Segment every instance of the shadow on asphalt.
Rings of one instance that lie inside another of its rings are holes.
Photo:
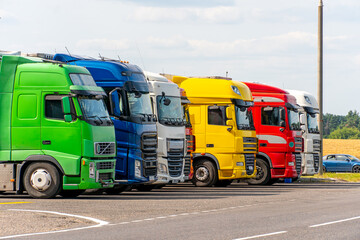
[[[192,184],[184,183],[185,184],[169,185],[161,189],[155,189],[149,192],[140,192],[135,190],[124,192],[118,195],[96,194],[85,194],[75,198],[68,198],[69,200],[73,199],[82,200],[94,199],[103,200],[180,200],[203,199],[218,199],[238,196],[272,196],[287,192],[294,191],[297,189],[350,189],[360,188],[360,183],[294,183],[290,184],[280,183],[269,186],[264,186],[250,185],[242,183],[234,183],[227,187],[194,187]],[[32,199],[31,197],[25,194],[17,195],[10,192],[0,193],[0,199]],[[62,199],[64,198],[58,197],[55,199]]]

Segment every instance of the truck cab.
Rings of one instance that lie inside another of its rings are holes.
[[[115,166],[115,142],[114,127],[107,110],[104,100],[106,94],[101,87],[97,87],[89,72],[83,67],[67,65],[59,62],[49,61],[39,58],[4,55],[0,62],[0,126],[1,130],[0,139],[0,191],[16,191],[20,193],[25,190],[31,196],[37,198],[51,198],[59,194],[65,197],[78,195],[86,189],[96,189],[113,187],[113,182]]]
[[[297,102],[300,106],[300,121],[303,133],[304,145],[304,151],[302,154],[303,163],[302,161],[302,175],[313,175],[318,173],[319,169],[319,165],[321,145],[320,133],[317,120],[319,113],[319,107],[315,97],[311,94],[307,92],[303,91],[295,90],[286,90],[296,98]]]
[[[185,162],[184,158],[187,152],[187,144],[185,134],[185,122],[183,118],[183,111],[181,103],[180,89],[177,85],[158,74],[145,71],[145,75],[148,82],[152,87],[152,91],[150,92],[151,100],[154,111],[158,119],[157,125],[158,135],[158,147],[157,151],[158,159],[158,173],[157,171],[158,180],[153,184],[160,185],[164,185],[168,183],[176,183],[183,182],[189,178],[184,175]],[[187,163],[188,166],[191,163]]]
[[[259,184],[263,185],[275,183],[279,178],[287,178],[296,179],[300,177],[301,171],[303,144],[299,113],[300,107],[297,105],[295,97],[291,95],[286,91],[272,86],[261,84],[244,82],[251,90],[254,100],[253,112],[256,131],[259,142],[259,151],[256,162],[257,172],[256,178],[249,180],[249,184]]]
[[[192,181],[195,186],[227,186],[235,179],[243,179],[252,178],[256,176],[255,165],[255,155],[257,151],[257,140],[251,112],[248,110],[254,104],[251,93],[248,87],[240,82],[220,77],[194,77],[190,78],[174,76],[172,80],[185,90],[190,103],[188,105],[195,143],[196,147],[193,153],[193,160],[194,174]]]
[[[103,88],[109,97],[107,103],[110,110],[111,119],[114,124],[117,144],[116,169],[116,182],[117,184],[113,190],[108,190],[108,193],[119,193],[127,188],[127,186],[145,183],[150,183],[156,181],[157,171],[157,141],[156,116],[153,114],[150,97],[150,88],[141,69],[137,66],[124,61],[120,61],[103,58],[99,60],[85,57],[62,54],[55,54],[54,60],[85,67],[92,75],[97,85]]]

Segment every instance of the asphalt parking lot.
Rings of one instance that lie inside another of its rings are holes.
[[[39,199],[33,199],[26,195],[0,194],[0,239],[66,239],[72,238],[81,239],[109,239],[291,239],[303,238],[308,239],[357,239],[360,232],[357,227],[360,222],[360,211],[356,207],[360,194],[360,184],[348,183],[306,183],[276,184],[272,186],[251,186],[239,183],[234,183],[226,188],[197,188],[189,184],[182,184],[170,186],[150,192],[139,192],[135,190],[118,195],[84,195],[71,199],[58,198],[45,200]]]

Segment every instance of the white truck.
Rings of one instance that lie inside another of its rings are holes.
[[[319,107],[315,97],[309,93],[304,91],[294,90],[285,90],[287,91],[296,98],[297,104],[301,106],[300,114],[301,112],[300,119],[301,127],[303,131],[304,146],[304,150],[302,158],[303,159],[302,166],[302,175],[313,175],[318,173],[319,169],[320,151],[322,142],[320,138],[320,134],[317,120],[319,112]]]
[[[183,118],[183,109],[181,103],[180,89],[176,84],[169,81],[164,77],[155,73],[144,71],[144,73],[149,83],[152,87],[150,94],[154,113],[157,117],[158,146],[157,153],[158,158],[157,181],[149,185],[140,185],[135,187],[140,191],[149,191],[155,188],[160,188],[166,184],[172,184],[186,181],[188,177],[184,175],[185,160],[184,158],[187,152],[187,142],[185,132],[185,125],[186,123]]]

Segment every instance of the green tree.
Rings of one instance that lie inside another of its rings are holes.
[[[358,128],[352,127],[342,127],[344,128],[339,128],[332,132],[330,134],[328,138],[335,139],[359,139],[360,137],[360,131]]]

